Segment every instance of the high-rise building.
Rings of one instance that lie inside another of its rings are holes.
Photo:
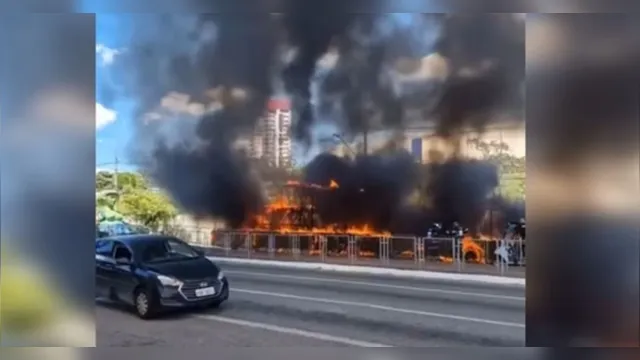
[[[251,142],[250,151],[252,157],[265,159],[269,165],[275,167],[286,168],[291,166],[292,154],[291,127],[291,109],[290,102],[285,99],[272,99],[268,104],[265,114],[260,118],[256,127],[254,135]]]
[[[411,139],[411,154],[418,163],[422,163],[423,161],[423,139],[420,137],[415,138]]]

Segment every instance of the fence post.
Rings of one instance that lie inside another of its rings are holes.
[[[385,236],[381,236],[379,239],[379,256],[382,264],[387,265],[389,264],[389,239]]]
[[[424,238],[420,237],[414,237],[414,243],[417,243],[417,251],[418,267],[423,270],[425,263],[425,243]]]
[[[290,235],[290,239],[291,249],[293,256],[294,259],[297,260],[299,259],[300,251],[299,235]]]
[[[328,261],[327,260],[327,237],[324,235],[318,235],[320,238],[320,258],[322,262]]]
[[[248,232],[245,235],[245,246],[247,253],[247,258],[251,258],[252,240],[252,234]]]
[[[452,255],[454,264],[457,266],[458,271],[461,271],[461,244],[460,239],[457,235],[452,238]]]
[[[225,255],[228,257],[230,253],[231,247],[231,234],[228,232],[222,232],[223,236],[223,244],[225,252]],[[219,233],[216,234],[216,235],[217,236]]]
[[[413,245],[414,263],[416,268],[420,268],[421,267],[420,258],[420,245],[417,237],[416,236],[413,240]]]
[[[356,236],[352,235],[348,235],[348,243],[347,250],[349,262],[352,264],[354,264],[357,258],[357,251]]]
[[[268,254],[270,258],[274,258],[275,256],[275,235],[272,233],[271,232],[268,236],[268,245],[267,243],[268,250]]]

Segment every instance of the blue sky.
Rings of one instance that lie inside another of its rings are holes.
[[[96,34],[96,84],[97,88],[96,97],[97,102],[96,107],[96,163],[99,168],[111,168],[116,156],[124,167],[131,167],[126,164],[128,160],[124,149],[132,132],[132,122],[130,116],[132,104],[122,100],[107,105],[100,89],[112,81],[113,73],[111,66],[113,59],[118,57],[118,52],[125,47],[128,36],[128,32],[131,28],[128,24],[125,17],[121,15],[97,15]]]

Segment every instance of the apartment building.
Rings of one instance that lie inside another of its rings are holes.
[[[250,151],[251,156],[255,158],[261,158],[267,161],[270,166],[282,168],[289,168],[292,164],[292,142],[291,137],[292,115],[290,102],[285,99],[272,99],[268,104],[266,112],[259,120],[251,140]]]
[[[473,131],[469,131],[461,134],[458,143],[459,147],[457,149],[441,138],[435,136],[433,130],[425,129],[411,129],[407,130],[405,147],[414,156],[416,160],[423,163],[428,162],[434,151],[447,158],[457,150],[463,157],[474,158],[480,158],[483,154],[468,141],[478,137],[485,142],[497,142],[506,144],[508,148],[508,152],[517,157],[524,157],[526,152],[526,140],[524,124],[502,124],[495,126],[489,126],[481,135]]]

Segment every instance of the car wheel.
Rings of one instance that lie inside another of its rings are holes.
[[[158,309],[156,303],[155,298],[151,292],[141,288],[135,292],[134,297],[134,302],[136,314],[143,319],[149,319],[153,318],[156,314]]]

